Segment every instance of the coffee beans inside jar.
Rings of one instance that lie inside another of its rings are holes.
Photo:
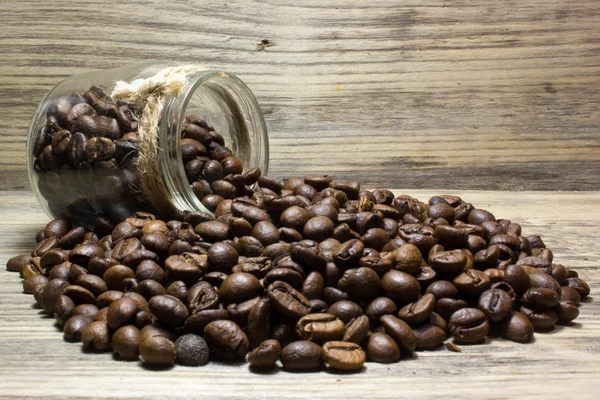
[[[328,369],[359,372],[367,362],[393,363],[413,356],[415,351],[441,348],[446,340],[450,349],[485,341],[490,332],[498,332],[505,340],[530,342],[536,330],[550,330],[557,324],[567,325],[579,315],[579,303],[591,293],[588,285],[575,271],[558,264],[540,237],[522,235],[520,225],[478,208],[457,196],[437,195],[425,203],[407,195],[396,195],[386,189],[365,190],[356,182],[339,182],[326,175],[276,180],[262,175],[259,169],[247,169],[225,144],[223,137],[198,116],[186,117],[180,151],[191,189],[213,214],[196,211],[164,216],[134,190],[139,183],[136,166],[137,136],[133,105],[113,101],[97,86],[84,93],[59,99],[49,110],[46,124],[35,143],[36,166],[42,187],[54,194],[50,202],[69,202],[69,218],[54,219],[36,235],[37,244],[30,255],[17,256],[8,261],[7,270],[21,272],[24,292],[33,294],[36,302],[62,326],[66,341],[82,341],[85,348],[114,352],[120,360],[139,360],[152,365],[206,365],[210,359],[236,363],[247,359],[252,369],[272,368],[279,364],[289,371]],[[106,213],[102,205],[113,200],[113,191],[125,191],[137,213],[124,219]],[[61,185],[77,185],[81,198],[63,198]],[[94,217],[91,231],[77,225],[90,225],[85,218]],[[77,171],[94,172],[83,180]]]

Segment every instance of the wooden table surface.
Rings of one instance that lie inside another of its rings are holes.
[[[554,252],[555,260],[577,270],[592,288],[592,296],[580,308],[581,314],[571,327],[559,327],[548,333],[536,333],[534,343],[520,344],[494,338],[481,345],[461,345],[462,353],[454,353],[442,348],[436,351],[418,352],[417,358],[390,365],[367,363],[365,369],[359,374],[313,373],[291,373],[280,370],[267,374],[252,374],[246,364],[232,366],[213,363],[199,368],[176,366],[170,370],[146,370],[137,362],[115,361],[110,353],[85,354],[80,345],[64,342],[52,319],[33,306],[33,297],[22,293],[18,274],[0,270],[0,398],[20,399],[34,397],[57,399],[110,398],[136,399],[161,398],[216,398],[237,399],[260,398],[286,399],[291,398],[390,399],[409,398],[455,399],[597,399],[600,388],[600,302],[593,300],[600,285],[599,252],[597,244],[600,221],[600,192],[574,193],[469,191],[457,193],[477,206],[487,208],[495,214],[523,224],[525,234],[542,233],[545,242]],[[30,251],[35,233],[47,220],[30,192],[0,192],[0,266],[12,255]],[[410,194],[425,199],[436,192],[411,189]]]
[[[395,187],[423,199],[439,191],[461,194],[476,205],[523,224],[525,233],[541,233],[558,261],[577,270],[591,285],[593,298],[600,282],[598,239],[600,211],[600,4],[597,0],[446,1],[305,0],[301,1],[157,0],[118,1],[114,0],[1,0],[0,11],[0,266],[10,257],[31,249],[35,232],[48,221],[29,191],[24,150],[29,122],[44,94],[61,79],[76,73],[151,59],[204,64],[237,74],[253,90],[264,112],[271,143],[270,175],[274,177],[326,173],[370,187]],[[203,368],[175,367],[166,371],[146,370],[136,363],[114,361],[109,354],[83,354],[79,345],[65,343],[52,321],[32,305],[32,297],[22,294],[19,276],[0,268],[0,398],[252,398],[559,398],[598,399],[600,391],[600,306],[592,300],[583,305],[576,325],[537,335],[535,343],[523,345],[495,339],[484,345],[464,346],[460,354],[441,349],[392,365],[369,364],[361,374],[301,373],[250,374],[246,366],[209,365]]]

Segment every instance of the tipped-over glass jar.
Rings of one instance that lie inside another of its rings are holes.
[[[214,211],[214,205],[224,198],[232,198],[248,190],[256,181],[261,170],[266,175],[268,164],[268,136],[260,107],[250,90],[241,80],[231,74],[191,65],[182,66],[154,63],[144,63],[114,69],[93,71],[72,76],[55,86],[41,103],[30,126],[27,152],[30,181],[42,207],[51,218],[66,217],[74,224],[89,228],[103,224],[114,224],[139,211],[165,215],[187,211]]]

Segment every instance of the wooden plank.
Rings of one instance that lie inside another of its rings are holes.
[[[493,338],[484,345],[462,346],[462,353],[452,353],[445,349],[418,353],[418,358],[390,365],[368,363],[364,371],[352,375],[327,372],[294,374],[279,370],[266,374],[251,374],[245,365],[234,366],[215,363],[199,368],[177,366],[161,371],[144,369],[136,362],[117,362],[108,354],[83,354],[80,345],[65,343],[51,318],[43,316],[40,310],[32,307],[32,297],[22,294],[19,276],[0,267],[0,372],[0,399],[42,398],[55,399],[112,398],[117,399],[175,398],[280,399],[304,398],[391,399],[403,398],[460,399],[518,399],[560,398],[597,399],[600,377],[597,365],[600,355],[600,304],[596,301],[586,301],[576,322],[571,327],[558,327],[550,333],[537,333],[535,343],[523,345]],[[600,222],[600,192],[579,193],[575,192],[505,192],[470,191],[457,193],[478,207],[487,208],[496,215],[521,223],[525,234],[542,233],[545,242],[553,251],[557,261],[575,269],[591,284],[593,298],[600,283],[599,252],[596,244],[597,228]],[[48,221],[30,192],[0,192],[0,266],[12,255],[30,250],[35,232]],[[424,200],[438,192],[396,190]]]
[[[600,31],[599,27],[600,3],[594,0],[540,0],[489,2],[456,1],[444,2],[351,0],[344,2],[310,0],[292,3],[284,0],[254,1],[95,1],[3,0],[0,4],[0,53],[0,189],[27,189],[24,151],[27,125],[44,93],[66,76],[91,69],[113,67],[140,60],[154,59],[203,63],[236,73],[251,87],[263,108],[271,138],[271,176],[335,173],[340,179],[357,179],[366,184],[418,188],[518,190],[600,190],[600,101]]]

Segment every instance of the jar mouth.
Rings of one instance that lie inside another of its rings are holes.
[[[161,176],[173,205],[179,210],[198,210],[213,214],[202,203],[192,190],[186,176],[181,150],[181,134],[185,118],[188,114],[197,113],[196,106],[204,100],[200,117],[208,119],[209,125],[213,120],[228,132],[220,132],[229,139],[225,145],[231,148],[234,155],[242,160],[246,169],[257,167],[266,175],[268,171],[269,150],[266,126],[260,106],[249,88],[236,76],[221,71],[205,70],[192,74],[178,95],[166,98],[159,123],[158,136],[159,151],[157,155]]]

